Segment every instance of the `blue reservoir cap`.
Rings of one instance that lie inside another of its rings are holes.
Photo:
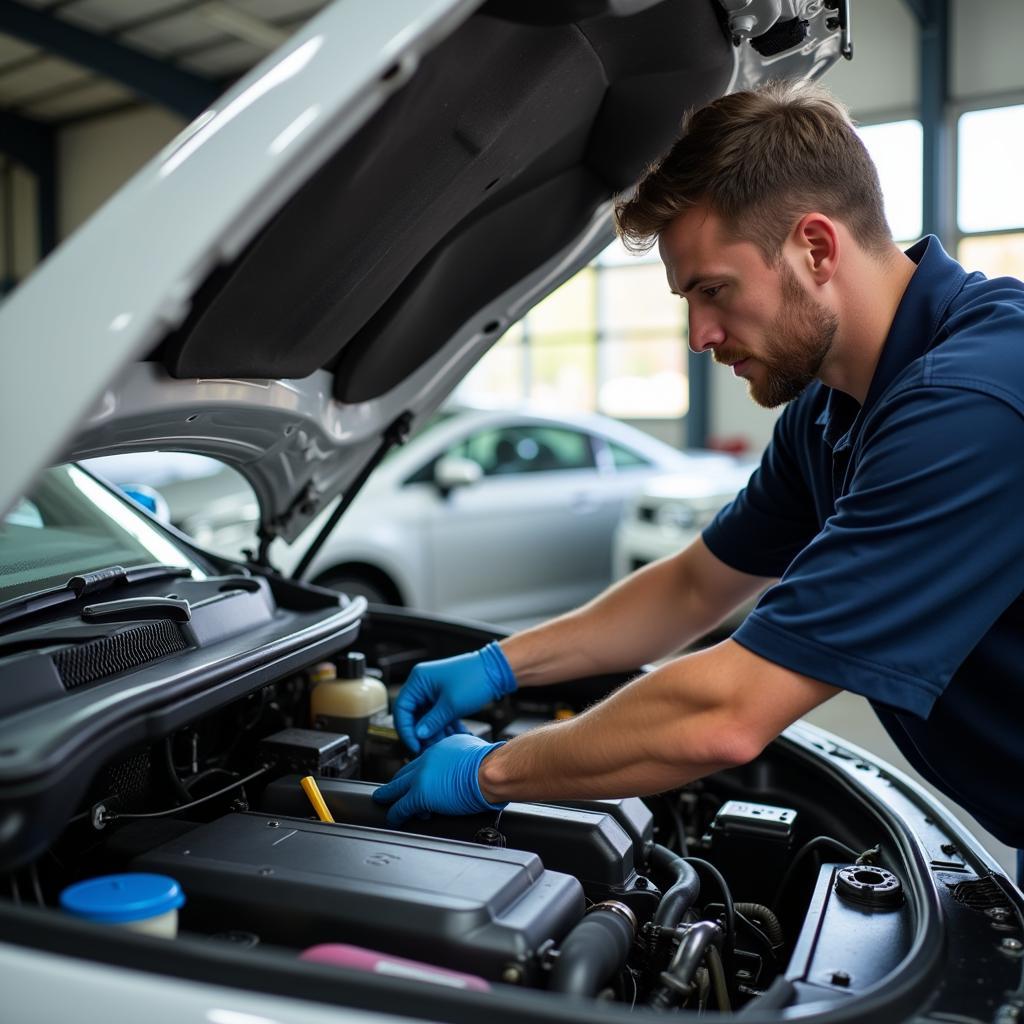
[[[97,877],[75,884],[63,890],[60,896],[60,903],[63,909],[79,917],[97,922],[120,923],[148,919],[181,907],[186,902],[181,887],[174,879],[164,875],[148,873],[127,873]]]

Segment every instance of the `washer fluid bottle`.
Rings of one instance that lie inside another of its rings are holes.
[[[368,728],[373,720],[386,716],[388,705],[387,689],[381,681],[366,675],[366,658],[362,653],[351,652],[339,663],[337,673],[327,671],[328,664],[318,665],[311,676],[316,682],[310,697],[310,714],[313,727],[327,731],[348,734],[351,740],[364,749]]]

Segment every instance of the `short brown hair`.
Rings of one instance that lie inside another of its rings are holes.
[[[847,109],[824,88],[812,83],[770,82],[754,90],[727,95],[686,115],[681,136],[662,160],[648,169],[632,196],[615,204],[616,226],[624,245],[633,252],[647,252],[667,225],[691,206],[703,203],[721,217],[732,235],[758,244],[768,264],[776,264],[790,230],[804,213],[817,210],[844,223],[862,248],[883,255],[892,244],[876,169],[855,130]]]

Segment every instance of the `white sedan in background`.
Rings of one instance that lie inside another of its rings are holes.
[[[305,572],[303,578],[381,603],[398,604],[447,615],[517,626],[577,606],[612,581],[612,538],[626,502],[652,478],[669,472],[695,490],[717,493],[730,486],[738,465],[732,456],[702,451],[683,452],[619,421],[597,415],[548,416],[521,410],[460,409],[443,413],[377,468]],[[238,475],[215,463],[173,453],[151,453],[145,466],[138,456],[115,456],[89,461],[90,467],[127,490],[149,484],[168,504],[172,521],[206,548],[235,557],[255,545],[256,500]],[[291,546],[276,541],[270,548],[273,565],[290,575],[331,512],[328,507]]]
[[[682,550],[697,538],[722,507],[728,504],[745,485],[758,464],[758,460],[735,459],[715,473],[702,476],[691,473],[658,476],[648,479],[640,490],[629,499],[614,534],[613,547],[613,571],[615,578],[621,578],[654,561]],[[751,604],[741,608],[722,625],[728,628],[736,627],[751,608]]]

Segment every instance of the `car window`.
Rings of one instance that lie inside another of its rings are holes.
[[[608,440],[607,444],[612,454],[613,464],[616,469],[628,469],[653,466],[652,461],[629,447]]]
[[[471,459],[481,466],[485,476],[492,476],[590,468],[596,466],[589,438],[586,434],[570,429],[537,425],[524,425],[489,429],[478,432],[450,450],[447,454]]]
[[[121,499],[75,465],[63,465],[43,472],[29,493],[0,523],[0,602],[63,584],[71,577],[116,565],[128,567],[157,563],[181,566],[200,572],[198,565],[129,503]]]

